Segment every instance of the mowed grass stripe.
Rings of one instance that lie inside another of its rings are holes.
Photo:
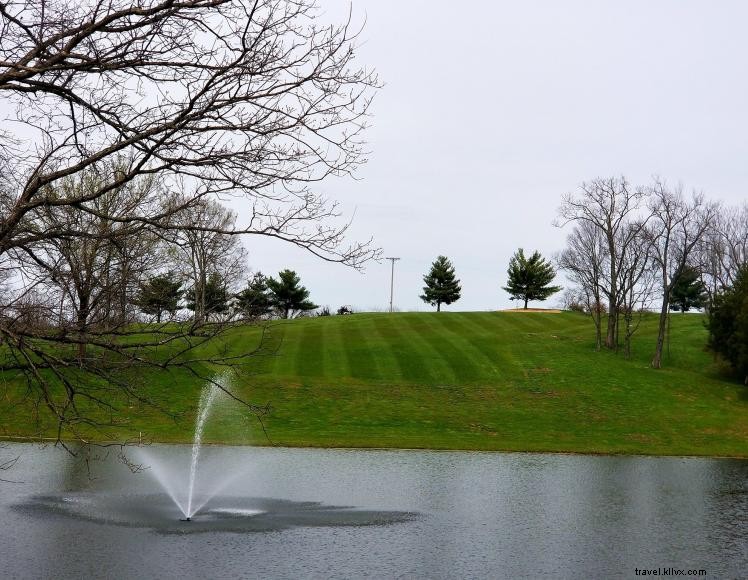
[[[484,318],[480,317],[475,321],[487,328],[494,327],[496,334],[497,340],[501,345],[507,360],[517,367],[525,370],[548,365],[548,352],[552,345],[544,343],[552,333],[542,331],[543,315],[537,316],[538,313],[497,313],[495,317]]]
[[[298,375],[304,377],[321,377],[325,376],[325,326],[322,319],[317,319],[305,320],[300,327],[300,333],[298,341],[299,347],[296,352],[295,361],[295,368]]]
[[[402,382],[404,379],[399,362],[394,353],[392,343],[382,339],[376,328],[376,321],[380,314],[374,314],[366,317],[362,315],[360,325],[365,337],[365,343],[370,352],[376,362],[377,368],[380,375],[378,379],[386,383]]]
[[[402,316],[393,322],[393,317],[383,314],[372,317],[376,332],[396,361],[401,375],[405,381],[433,384],[441,378],[437,365],[433,365],[432,362],[424,357],[425,344],[416,346],[416,341],[410,339],[410,334],[403,331]]]
[[[481,344],[481,348],[491,359],[499,372],[498,377],[505,378],[517,376],[522,373],[522,366],[516,357],[512,349],[508,347],[509,342],[516,335],[514,331],[507,332],[506,328],[496,316],[479,313],[459,313],[459,317],[465,324],[465,330],[477,344]]]
[[[480,328],[485,332],[495,337],[504,336],[515,332],[516,329],[512,326],[507,326],[505,317],[498,313],[494,312],[488,313],[463,313],[466,320]]]
[[[295,360],[296,350],[298,346],[293,336],[297,332],[288,333],[289,326],[287,322],[278,322],[271,325],[271,330],[275,344],[275,351],[270,362],[267,364],[268,374],[282,376],[293,374],[291,362]]]
[[[407,317],[405,321],[408,326],[415,331],[449,367],[458,383],[474,382],[484,376],[480,369],[473,361],[474,356],[481,354],[471,347],[463,337],[457,337],[453,334],[449,334],[439,331],[441,324],[439,319],[450,315],[446,313],[431,313],[433,314]]]
[[[377,339],[372,322],[361,315],[352,315],[340,320],[338,326],[338,333],[343,341],[341,350],[347,362],[349,376],[358,379],[378,380],[391,375],[390,371],[394,365],[399,374],[399,368],[394,360],[391,364],[387,365],[388,371],[384,376],[379,367],[378,360],[384,361],[382,355],[384,349],[391,354],[387,348],[383,349],[381,343]]]
[[[533,316],[534,313],[499,313],[498,316],[506,332],[515,332],[520,336],[530,333],[539,333],[545,330],[543,326],[541,317]]]
[[[437,321],[444,331],[448,332],[453,336],[468,342],[472,348],[470,354],[475,357],[476,365],[481,368],[483,377],[495,379],[501,372],[499,364],[506,361],[498,355],[496,346],[490,335],[476,332],[474,327],[465,322],[463,313],[449,313],[449,316],[438,316]]]
[[[346,344],[349,340],[347,330],[340,317],[330,317],[320,317],[320,323],[325,325],[324,336],[324,351],[325,359],[324,364],[327,378],[344,378],[352,376],[351,361],[345,351]]]

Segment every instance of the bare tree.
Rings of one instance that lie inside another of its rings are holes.
[[[246,269],[246,251],[238,237],[221,232],[234,230],[237,217],[236,213],[224,207],[219,203],[210,199],[201,199],[188,211],[184,210],[173,214],[172,219],[177,228],[170,237],[171,243],[176,250],[176,266],[185,265],[182,269],[186,279],[191,280],[192,301],[195,307],[194,322],[201,325],[207,319],[206,302],[206,290],[210,276],[216,274],[225,282],[234,282],[242,279]]]
[[[627,228],[628,221],[637,214],[644,192],[639,189],[633,189],[624,177],[618,178],[598,178],[588,182],[582,183],[577,194],[568,194],[564,196],[559,211],[559,218],[555,225],[562,226],[571,222],[585,222],[600,230],[607,246],[607,286],[600,286],[608,302],[608,315],[605,342],[605,346],[610,349],[617,349],[618,321],[618,307],[620,302],[619,271],[620,265],[626,254],[629,245],[634,242],[633,232]]]
[[[653,295],[656,277],[651,258],[652,250],[650,240],[643,222],[636,222],[629,225],[626,231],[622,234],[624,239],[629,240],[626,251],[623,255],[618,268],[620,279],[619,287],[620,295],[619,311],[623,313],[624,325],[624,352],[627,359],[631,357],[632,338],[639,327],[646,308],[650,306]]]
[[[136,208],[144,204],[154,188],[154,178],[150,176],[127,183],[87,203],[94,213],[88,213],[66,205],[47,205],[38,207],[26,216],[24,223],[29,234],[39,238],[33,243],[14,249],[26,278],[44,289],[49,296],[58,296],[60,307],[58,325],[60,330],[68,330],[67,309],[70,314],[72,329],[80,338],[78,345],[78,363],[82,365],[86,350],[85,336],[91,326],[112,328],[128,322],[129,290],[138,283],[153,263],[152,249],[154,241],[148,227],[141,223],[128,222],[125,218]],[[46,196],[51,199],[82,195],[100,187],[103,180],[112,179],[118,170],[116,166],[83,171],[80,175],[66,177],[57,184],[59,191],[49,191]],[[70,227],[86,235],[61,235],[45,237],[44,232],[61,232]]]
[[[243,232],[276,237],[297,244],[322,257],[357,265],[373,255],[366,244],[340,248],[345,229],[325,225],[336,210],[308,188],[328,176],[349,173],[365,160],[361,137],[375,77],[365,70],[353,68],[354,46],[348,24],[337,27],[317,26],[315,5],[305,0],[262,0],[247,4],[222,0],[155,1],[142,3],[99,1],[85,3],[34,1],[0,4],[2,43],[0,50],[0,96],[4,110],[14,111],[13,118],[27,126],[28,134],[2,144],[13,155],[13,198],[0,224],[0,252],[29,241],[18,229],[25,214],[44,204],[80,206],[142,175],[157,174],[168,189],[189,190],[188,201],[215,194],[248,196],[254,216]],[[112,181],[83,194],[50,201],[45,194],[49,185],[112,157],[130,159],[129,165]],[[159,224],[162,214],[141,208],[128,218]]]
[[[723,207],[716,215],[712,225],[705,234],[703,239],[698,243],[694,254],[708,297],[708,304],[711,304],[714,298],[722,289],[732,286],[738,273],[748,262],[748,203],[740,207]]]
[[[652,214],[652,219],[649,226],[649,233],[652,249],[652,256],[659,273],[659,283],[662,293],[662,301],[659,319],[658,335],[651,367],[660,369],[668,315],[671,290],[684,268],[689,265],[694,251],[712,225],[718,212],[718,208],[715,204],[706,202],[703,195],[694,192],[690,200],[684,198],[681,185],[671,189],[662,180],[657,180],[649,190],[650,197],[649,204]]]
[[[129,230],[146,227],[161,235],[178,230],[269,236],[299,246],[324,259],[359,267],[378,252],[368,243],[345,244],[346,224],[336,224],[339,209],[314,192],[313,185],[329,177],[351,174],[367,158],[362,138],[371,97],[378,84],[375,74],[354,65],[356,34],[347,22],[339,26],[320,26],[317,8],[312,0],[260,0],[248,3],[228,0],[146,0],[142,2],[111,1],[31,0],[0,4],[0,110],[5,111],[6,126],[23,128],[15,133],[0,132],[0,265],[24,255],[31,262],[40,247],[61,249],[65,244],[95,245],[112,241],[112,232],[93,229],[87,216]],[[209,324],[199,332],[160,328],[147,338],[124,327],[69,332],[24,326],[5,315],[0,320],[0,335],[8,348],[2,367],[22,372],[37,403],[57,421],[59,433],[82,437],[80,426],[101,426],[80,401],[105,410],[116,421],[117,404],[144,397],[124,369],[140,365],[180,365],[197,375],[203,359],[190,352],[221,330]],[[245,224],[225,230],[172,219],[215,196],[245,197],[252,218]],[[118,192],[141,179],[156,176],[163,191],[180,193],[177,203],[159,204],[152,195],[122,212]],[[117,172],[84,188],[65,189],[64,184],[122,161]],[[12,306],[34,289],[37,281],[15,278],[5,303]],[[60,345],[90,349],[82,366],[65,355]],[[209,362],[233,365],[237,358],[217,355]],[[37,228],[44,216],[68,215]],[[167,347],[168,356],[153,357],[153,351]],[[112,195],[117,203],[99,203]]]
[[[567,246],[556,258],[556,262],[559,268],[565,271],[570,280],[577,285],[586,310],[592,318],[595,327],[596,343],[596,350],[600,350],[602,346],[602,314],[604,310],[602,303],[603,293],[607,294],[610,290],[604,290],[605,286],[604,278],[609,259],[608,246],[600,228],[588,221],[581,221],[567,237]]]

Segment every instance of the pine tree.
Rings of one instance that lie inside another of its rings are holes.
[[[157,321],[160,325],[164,311],[173,315],[179,308],[179,302],[183,293],[182,288],[182,282],[171,272],[167,272],[153,277],[143,284],[141,286],[136,300],[136,304],[143,313],[156,317]]]
[[[293,271],[286,269],[279,273],[279,279],[277,280],[271,277],[267,279],[267,285],[270,292],[271,303],[281,314],[283,318],[293,317],[294,312],[302,312],[317,309],[317,305],[308,300],[309,292],[305,287],[299,285],[300,281],[299,276]]]
[[[693,308],[700,308],[705,305],[706,297],[706,289],[703,283],[700,279],[699,272],[693,268],[687,266],[683,270],[677,277],[670,294],[670,309],[677,311],[686,312]]]
[[[267,279],[261,272],[257,272],[248,283],[247,287],[235,295],[234,309],[243,316],[247,318],[259,318],[270,313],[273,307],[267,283]]]
[[[444,256],[438,256],[436,260],[434,261],[428,274],[423,277],[423,281],[427,285],[423,287],[424,294],[419,297],[425,302],[431,305],[436,305],[438,313],[442,304],[450,304],[459,300],[461,291],[459,280],[455,278],[455,270],[449,259]]]
[[[712,350],[720,354],[725,358],[748,386],[748,266],[743,266],[736,277],[733,286],[724,290],[716,296],[714,301],[709,310],[708,326],[709,332],[709,345]]]
[[[226,283],[218,272],[212,272],[209,277],[205,285],[204,293],[205,311],[206,320],[212,315],[216,315],[228,313],[230,305],[229,303],[230,295]],[[194,311],[195,307],[194,292],[190,292],[192,297],[187,304],[187,308]]]
[[[528,300],[545,300],[553,294],[561,290],[561,286],[549,286],[557,274],[551,265],[536,250],[529,259],[525,257],[523,249],[519,248],[517,252],[511,258],[508,270],[508,284],[502,289],[510,294],[512,300],[524,300],[524,309],[527,309]]]

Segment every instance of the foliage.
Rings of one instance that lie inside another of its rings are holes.
[[[271,303],[279,312],[283,319],[293,318],[295,314],[299,314],[316,309],[317,305],[308,300],[310,292],[304,287],[300,285],[300,278],[293,270],[285,269],[279,273],[277,280],[272,277],[267,278],[267,285],[270,292]]]
[[[455,276],[455,269],[447,257],[439,255],[432,265],[428,274],[423,277],[424,284],[423,293],[420,297],[426,303],[437,306],[437,312],[440,311],[441,304],[450,304],[460,299],[461,287],[458,280]]]
[[[700,279],[700,275],[698,271],[692,267],[686,266],[676,276],[670,292],[670,306],[671,310],[686,312],[693,308],[702,308],[706,302],[706,287]]]
[[[329,306],[324,306],[317,312],[317,316],[331,316],[331,312]]]
[[[525,257],[523,249],[519,248],[517,252],[512,256],[507,273],[508,277],[507,286],[502,289],[510,294],[512,300],[523,300],[525,310],[529,301],[545,300],[553,294],[561,290],[561,286],[550,286],[556,275],[551,263],[550,265],[536,250],[529,259]]]
[[[354,313],[353,309],[349,306],[348,305],[344,305],[340,307],[339,307],[337,311],[337,315],[349,315]]]
[[[163,313],[168,312],[172,317],[179,308],[179,302],[183,294],[182,287],[182,281],[177,278],[173,272],[170,271],[163,274],[157,275],[151,278],[141,285],[136,301],[141,311],[150,316],[155,316],[158,323],[161,322]]]
[[[734,369],[744,380],[748,385],[748,266],[744,266],[737,275],[733,286],[716,295],[714,302],[709,311],[708,325],[709,331],[709,345],[712,350],[722,355],[731,364]]]
[[[267,279],[261,272],[257,272],[248,283],[246,288],[236,294],[233,305],[236,312],[243,317],[251,319],[256,318],[261,318],[271,313],[273,308],[269,290],[267,284]]]

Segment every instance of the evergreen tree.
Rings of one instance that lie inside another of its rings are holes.
[[[670,309],[677,311],[686,312],[693,308],[700,308],[705,305],[706,297],[706,289],[703,283],[700,279],[699,272],[693,268],[687,266],[676,276],[676,280],[672,287],[670,295]]]
[[[743,266],[736,278],[733,286],[718,294],[710,308],[708,322],[710,348],[724,357],[748,385],[748,266]]]
[[[459,281],[455,276],[455,270],[449,259],[444,256],[438,256],[436,260],[434,261],[428,274],[423,277],[423,280],[426,285],[423,289],[424,293],[419,297],[425,302],[431,305],[436,305],[438,313],[442,303],[448,305],[459,300],[460,296],[461,288]]]
[[[156,317],[159,324],[165,311],[172,315],[179,309],[179,302],[183,294],[182,287],[182,283],[171,271],[153,277],[140,286],[139,292],[136,298],[136,304],[140,310],[146,314]]]
[[[267,279],[261,272],[257,272],[248,283],[247,287],[235,295],[234,309],[243,316],[247,318],[259,318],[272,312],[273,307],[267,283]]]
[[[524,309],[527,309],[528,300],[545,300],[553,294],[561,290],[560,286],[550,286],[556,275],[552,265],[542,258],[539,252],[535,251],[529,259],[525,257],[523,249],[519,248],[517,252],[511,258],[508,270],[508,284],[502,289],[510,294],[512,300],[524,300]]]
[[[270,299],[271,303],[279,312],[284,319],[291,317],[297,312],[303,312],[316,309],[318,306],[308,300],[309,292],[306,288],[300,285],[300,278],[293,270],[285,269],[279,273],[279,279],[277,280],[271,277],[267,278],[267,285],[270,292]]]
[[[229,311],[230,305],[230,295],[226,283],[218,272],[212,272],[209,276],[206,282],[204,292],[204,306],[206,319],[210,319],[211,315],[218,315],[225,314]],[[187,304],[187,308],[194,311],[195,307],[194,292],[190,292],[191,297]]]

